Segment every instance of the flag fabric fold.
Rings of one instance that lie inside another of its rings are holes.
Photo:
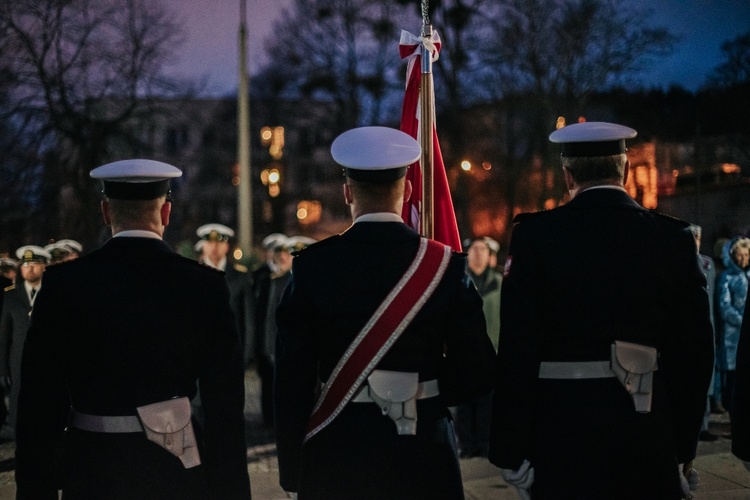
[[[426,52],[436,61],[441,45],[437,32],[433,31],[432,38],[426,41],[406,31],[402,31],[399,47],[401,58],[408,60],[406,76],[406,89],[403,103],[400,129],[418,140],[420,135],[419,110],[424,101],[420,98],[421,58]],[[449,246],[456,251],[461,251],[461,243],[445,168],[440,150],[436,128],[433,122],[432,127],[433,140],[434,184],[433,188],[434,210],[434,239]],[[419,161],[409,167],[406,178],[411,181],[413,189],[411,199],[403,205],[402,220],[416,230],[420,232],[420,216],[422,197],[422,174]],[[434,102],[434,98],[429,101]]]

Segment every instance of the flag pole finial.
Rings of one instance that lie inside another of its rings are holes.
[[[421,0],[422,25],[422,29],[421,34],[423,37],[427,36],[431,36],[432,27],[431,26],[429,16],[429,0]]]

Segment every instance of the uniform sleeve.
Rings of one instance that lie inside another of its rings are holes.
[[[21,378],[16,435],[16,482],[18,499],[58,499],[57,490],[60,485],[60,452],[70,404],[63,378],[59,375],[63,372],[59,353],[63,351],[56,343],[61,329],[65,323],[64,311],[60,307],[63,290],[59,290],[50,273],[45,279],[45,284],[36,298],[21,362]]]
[[[737,353],[733,409],[731,415],[732,451],[735,456],[744,461],[750,461],[750,307],[745,307],[744,315]]]
[[[242,348],[233,314],[229,305],[229,294],[227,285],[223,277],[215,283],[215,293],[209,294],[216,299],[209,310],[214,314],[215,336],[199,379],[200,392],[204,416],[204,437],[206,456],[202,461],[207,468],[209,480],[209,489],[217,498],[238,499],[250,499],[250,486],[247,468],[244,413],[244,369],[242,361]]]
[[[535,287],[539,280],[525,225],[517,224],[514,228],[510,245],[506,276],[503,280],[501,300],[502,327],[499,338],[495,389],[493,400],[489,460],[499,468],[518,469],[525,459],[531,459],[533,438],[535,396],[538,377],[539,363],[537,350],[539,309],[536,299],[541,296]]]
[[[299,265],[299,257],[294,260],[292,277],[288,283],[276,312],[278,334],[277,334],[274,388],[274,409],[280,481],[280,485],[284,490],[294,492],[298,491],[302,459],[302,447],[308,420],[312,412],[318,389],[317,363],[314,355],[315,349],[312,326],[315,322],[314,313],[307,306],[313,302],[305,297],[303,273]]]
[[[450,280],[454,290],[453,310],[449,316],[451,324],[447,326],[448,334],[445,353],[439,379],[441,396],[447,406],[455,406],[473,401],[491,391],[493,387],[495,350],[488,335],[484,316],[482,299],[465,271],[466,267],[465,258],[454,255],[451,267],[443,279]]]
[[[714,357],[713,340],[705,275],[702,271],[691,235],[686,230],[684,236],[671,253],[678,266],[675,270],[675,282],[670,326],[659,355],[659,369],[666,381],[674,422],[673,427],[675,434],[675,455],[680,463],[690,462],[696,455],[697,439],[704,414],[709,383],[711,378]]]

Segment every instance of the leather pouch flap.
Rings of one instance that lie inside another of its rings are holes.
[[[635,374],[644,374],[652,371],[656,369],[657,357],[657,352],[655,348],[621,341],[615,341],[614,348],[616,359],[620,366],[629,372]]]
[[[371,393],[375,393],[378,397],[386,401],[398,403],[404,402],[414,398],[416,395],[419,383],[418,378],[418,373],[414,372],[402,372],[382,370],[375,370],[368,377],[368,382]]]
[[[137,408],[138,414],[143,425],[153,431],[166,434],[175,432],[184,428],[190,423],[191,415],[190,400],[186,397],[179,398],[155,403]]]

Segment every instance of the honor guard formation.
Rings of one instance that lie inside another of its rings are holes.
[[[498,496],[502,479],[522,499],[691,499],[700,479],[694,464],[699,443],[720,440],[707,426],[712,413],[730,412],[732,451],[750,471],[750,320],[745,306],[750,268],[750,238],[734,237],[721,247],[722,262],[699,253],[702,228],[639,206],[623,188],[632,170],[625,147],[638,133],[626,125],[586,121],[555,130],[548,139],[558,147],[569,202],[548,211],[517,214],[504,261],[500,243],[485,234],[466,239],[461,253],[416,231],[400,217],[414,190],[406,171],[422,157],[421,144],[405,132],[380,126],[354,127],[331,142],[331,161],[343,169],[343,201],[352,216],[349,228],[321,240],[275,232],[260,240],[258,260],[237,260],[234,228],[210,220],[195,229],[194,258],[180,256],[163,241],[173,212],[170,182],[183,174],[176,166],[148,159],[125,159],[94,168],[90,178],[102,186],[101,215],[111,237],[92,250],[71,239],[52,240],[46,245],[26,245],[0,258],[0,388],[3,392],[1,441],[14,442],[16,498],[98,499],[250,499],[248,433],[261,432],[275,443],[280,487],[292,499],[464,499],[463,465],[477,459],[491,462]],[[256,382],[259,429],[248,424],[248,384]]]

